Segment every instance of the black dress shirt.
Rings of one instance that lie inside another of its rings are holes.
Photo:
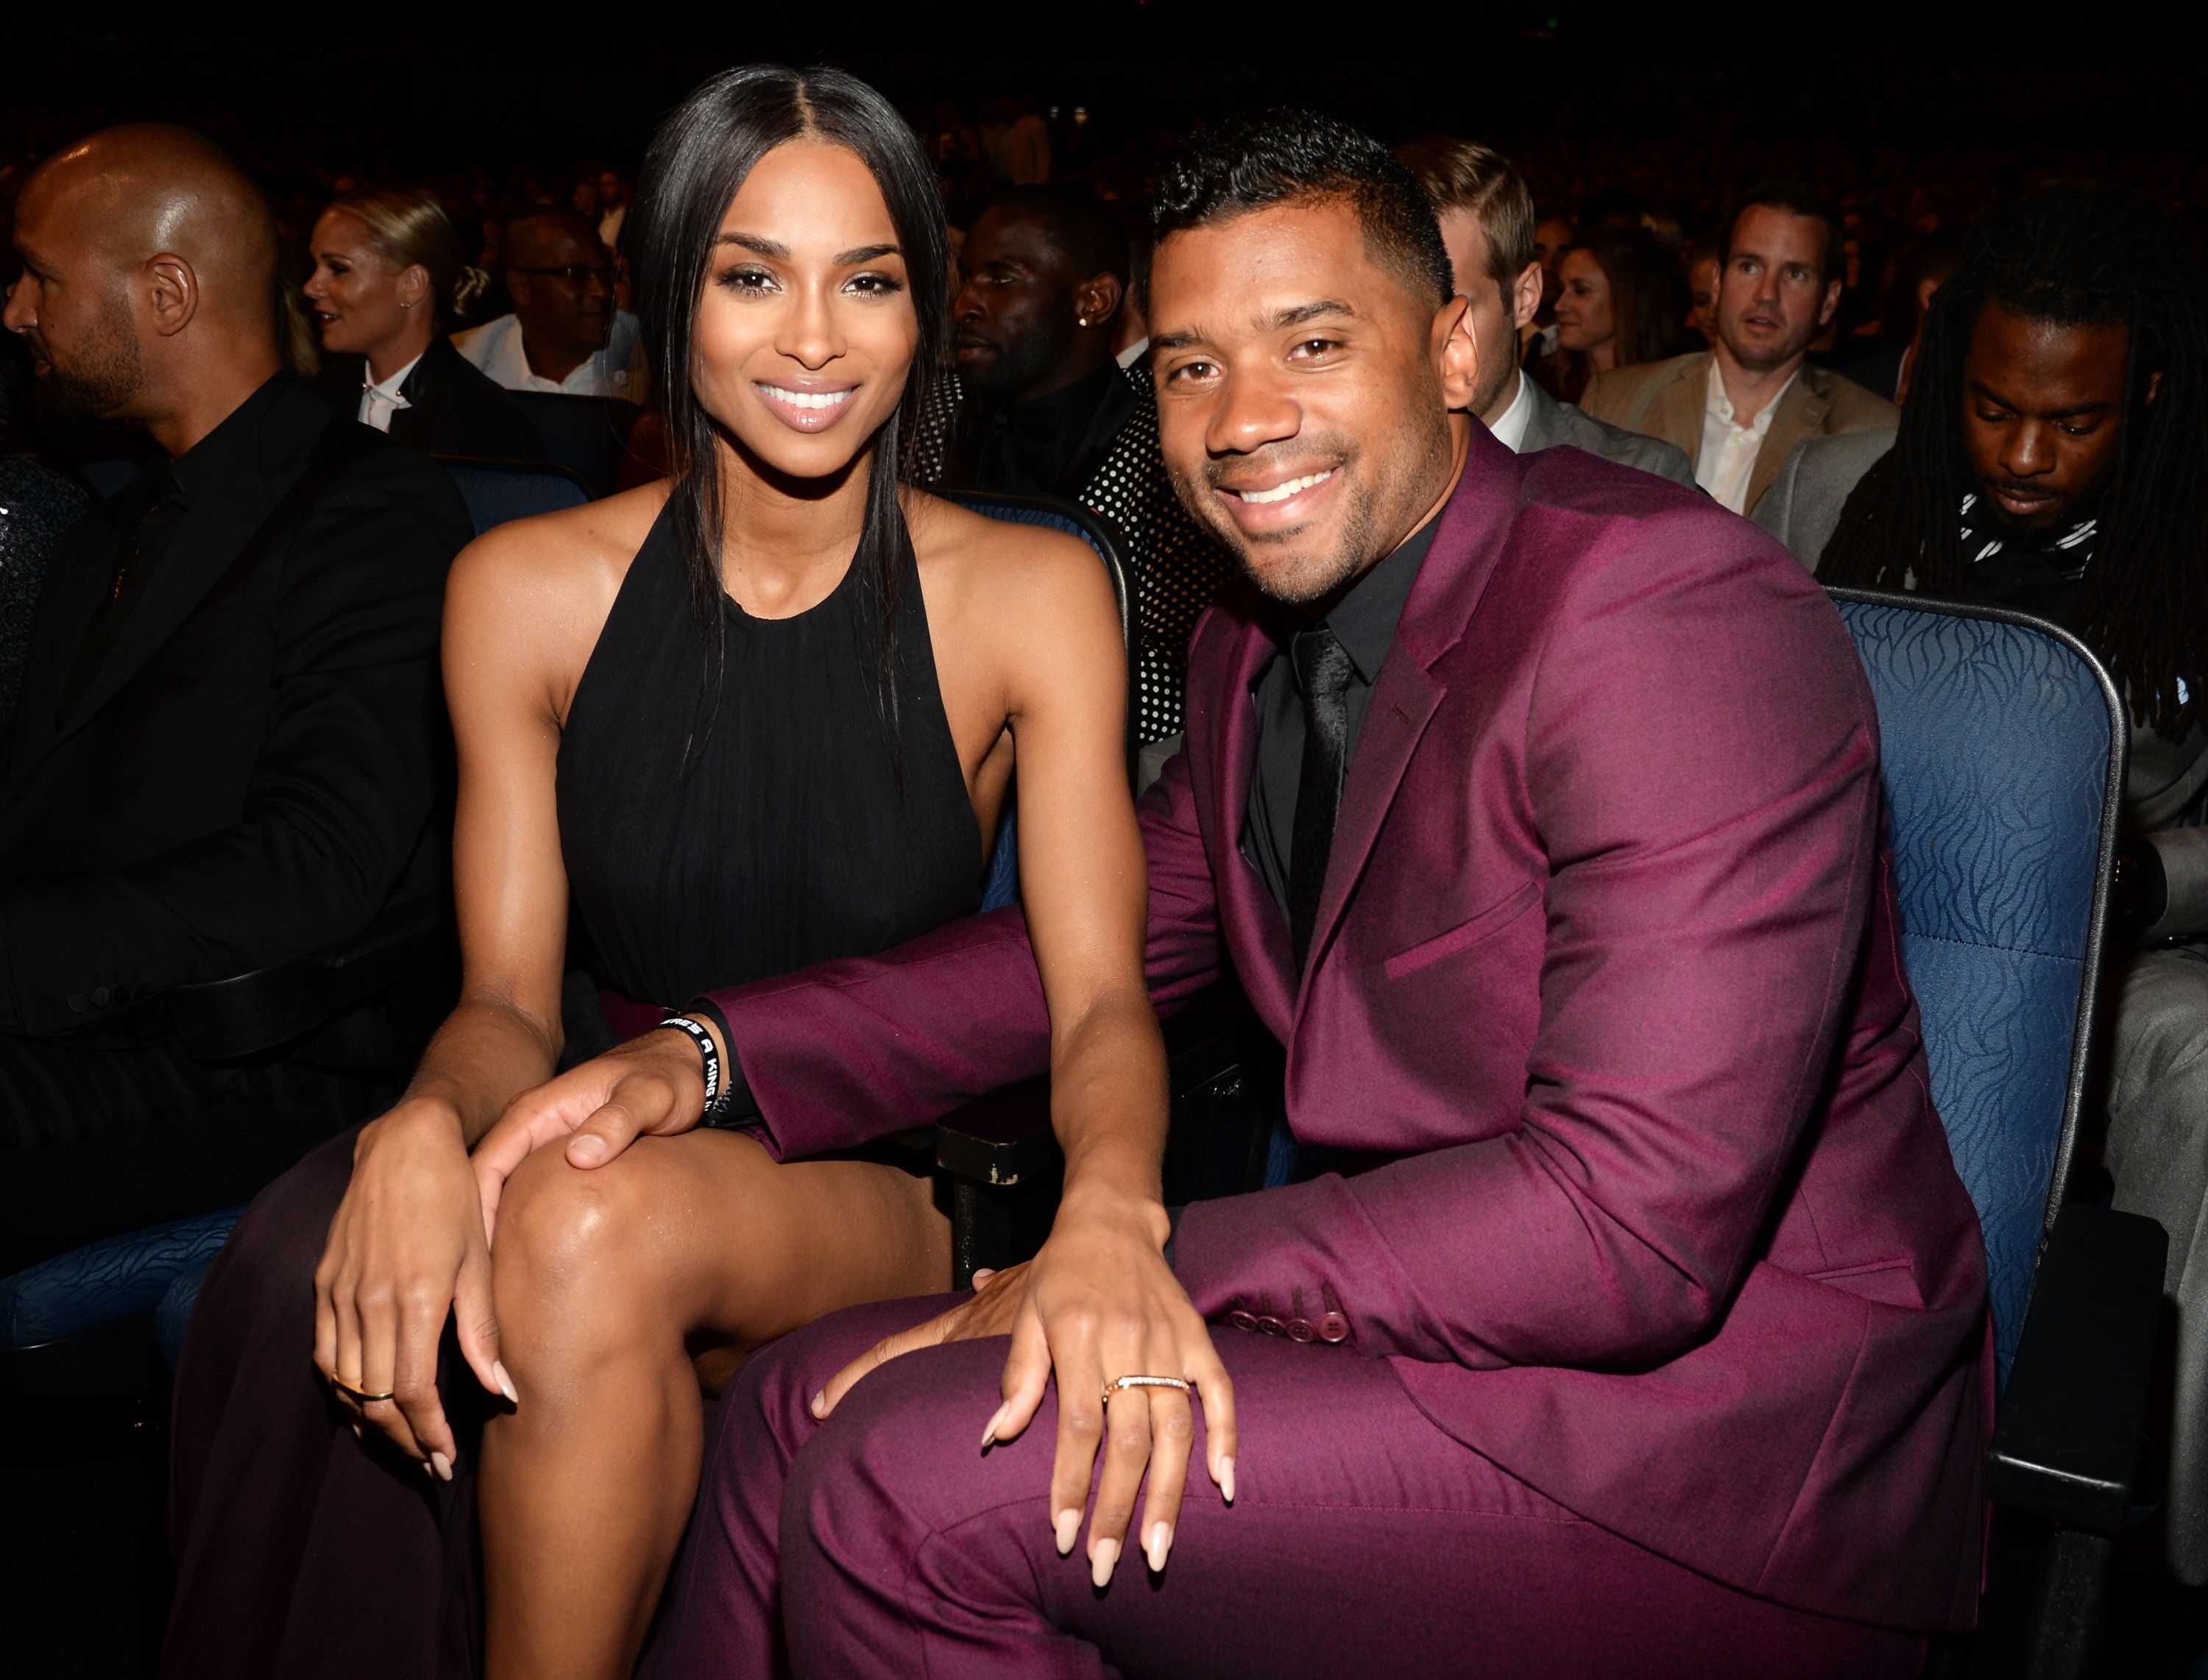
[[[1261,875],[1271,897],[1287,916],[1293,830],[1306,730],[1304,702],[1288,645],[1299,625],[1285,608],[1275,638],[1281,649],[1261,671],[1252,691],[1257,721],[1256,754],[1241,843],[1244,855]],[[1393,644],[1403,608],[1420,571],[1440,518],[1437,514],[1356,582],[1323,618],[1351,658],[1353,671],[1344,699],[1346,713],[1345,779],[1354,756],[1380,670]]]
[[[1027,403],[985,410],[969,399],[962,415],[947,483],[979,489],[1062,496],[1073,496],[1099,464],[1134,408],[1133,396],[1116,364],[1108,362],[1090,375]]]

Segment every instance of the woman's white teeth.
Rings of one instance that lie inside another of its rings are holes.
[[[1323,471],[1290,479],[1268,489],[1237,492],[1245,503],[1267,504],[1280,501],[1304,489],[1317,484],[1332,476],[1333,468]]]
[[[770,397],[797,407],[809,409],[824,409],[834,407],[844,402],[851,393],[849,389],[835,392],[810,393],[794,391],[770,385],[762,385],[760,388]]]

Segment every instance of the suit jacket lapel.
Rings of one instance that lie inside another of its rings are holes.
[[[113,502],[97,507],[70,534],[45,586],[37,608],[16,716],[11,765],[15,771],[41,755],[57,736],[65,721],[57,716],[57,703],[102,598],[113,584],[118,536],[135,527],[152,491],[141,483],[121,493]]]
[[[1345,912],[1419,740],[1448,691],[1430,667],[1463,639],[1510,528],[1523,464],[1520,459],[1481,429],[1475,429],[1465,469],[1413,589],[1376,687],[1344,788],[1305,974],[1314,972]]]
[[[1707,379],[1711,357],[1706,354],[1695,359],[1681,375],[1668,381],[1657,398],[1654,408],[1656,423],[1648,429],[1655,435],[1674,443],[1686,453],[1690,466],[1698,468],[1707,400]]]
[[[1233,612],[1238,621],[1209,631],[1235,638],[1200,697],[1191,693],[1189,726],[1193,742],[1208,723],[1212,749],[1191,764],[1209,763],[1209,774],[1198,779],[1195,791],[1226,944],[1252,1005],[1271,1029],[1284,1037],[1293,1010],[1295,988],[1287,927],[1256,870],[1241,854],[1240,840],[1254,772],[1257,719],[1251,688],[1278,649],[1263,624],[1262,601],[1245,585],[1233,585],[1221,603],[1221,612]]]
[[[1761,496],[1774,481],[1797,443],[1821,430],[1830,405],[1829,393],[1817,388],[1822,379],[1813,381],[1819,370],[1805,365],[1781,399],[1770,429],[1760,446],[1743,502],[1743,512],[1752,512]]]

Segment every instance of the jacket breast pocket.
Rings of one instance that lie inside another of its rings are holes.
[[[1514,891],[1485,907],[1466,921],[1386,958],[1383,967],[1388,979],[1396,980],[1459,953],[1501,931],[1543,901],[1542,883],[1530,879]]]

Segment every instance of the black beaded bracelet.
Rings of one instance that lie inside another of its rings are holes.
[[[703,1024],[686,1015],[670,1015],[660,1023],[661,1028],[683,1031],[697,1046],[702,1057],[705,1089],[705,1109],[703,1118],[709,1125],[716,1114],[716,1106],[722,1095],[723,1083],[721,1057],[711,1031]]]

